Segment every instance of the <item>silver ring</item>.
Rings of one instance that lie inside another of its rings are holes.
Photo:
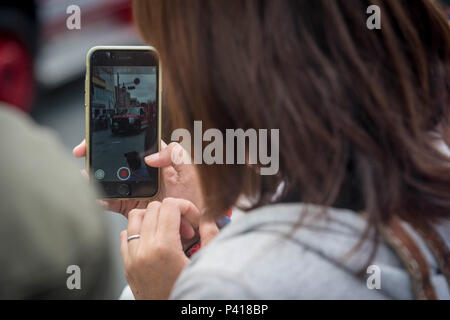
[[[140,235],[138,234],[134,235],[132,235],[127,238],[128,243],[130,240],[136,239],[139,239],[140,237]]]

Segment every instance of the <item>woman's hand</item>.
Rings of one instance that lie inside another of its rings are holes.
[[[192,238],[195,234],[193,226],[198,226],[202,245],[219,231],[214,221],[207,222],[200,218],[199,210],[189,201],[183,199],[165,198],[162,202],[152,201],[144,211],[139,209],[130,211],[129,216],[128,228],[121,233],[121,252],[127,281],[136,299],[168,299],[172,288],[180,273],[189,260],[184,254],[182,246],[182,238]],[[140,237],[128,241],[128,237],[139,234]],[[183,219],[189,222],[183,226]]]
[[[161,140],[161,152],[147,156],[145,159],[146,164],[152,167],[157,167],[161,168],[162,178],[162,188],[159,199],[163,199],[169,197],[185,199],[191,201],[202,213],[203,209],[203,198],[198,173],[194,165],[190,163],[190,156],[188,153],[180,144],[173,142],[168,145]]]
[[[162,180],[160,193],[156,199],[161,200],[167,197],[173,197],[185,199],[193,202],[202,212],[203,208],[203,199],[198,175],[194,165],[189,164],[189,156],[179,143],[172,143],[167,146],[162,140],[161,145],[161,151],[145,158],[146,164],[153,167],[157,167],[161,168]],[[119,213],[127,217],[129,212],[134,209],[145,209],[150,201],[146,200],[101,200],[100,203],[104,209]],[[78,158],[85,157],[86,153],[86,145],[84,139],[80,144],[73,149],[74,156]],[[176,163],[172,162],[172,158],[177,159]],[[171,156],[176,152],[176,157]],[[87,176],[87,174],[84,170],[83,174]]]

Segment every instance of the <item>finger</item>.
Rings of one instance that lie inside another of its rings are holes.
[[[202,247],[205,246],[218,234],[219,230],[216,223],[213,219],[202,218],[201,220],[200,218],[199,230],[201,245]]]
[[[127,234],[127,238],[128,237],[135,235],[139,235],[141,231],[142,222],[145,212],[145,210],[141,209],[134,209],[129,212],[128,219]],[[128,243],[128,247],[131,254],[135,254],[138,247],[139,239],[133,239]]]
[[[88,180],[89,180],[89,176],[86,170],[85,169],[81,169],[80,172],[83,177],[84,178]]]
[[[191,163],[191,159],[187,152],[180,144],[173,142],[159,152],[152,154],[148,156],[144,159],[147,165],[154,167],[164,167],[173,166],[176,171],[181,171],[184,165]]]
[[[181,220],[184,220],[195,228],[199,226],[201,215],[198,209],[191,201],[179,198],[171,198],[169,197],[164,199],[163,203],[167,204],[172,208],[174,208],[181,213]]]
[[[187,240],[192,239],[195,235],[195,231],[193,226],[184,218],[182,218],[180,224],[180,234],[182,238]]]
[[[122,260],[125,270],[126,270],[128,265],[129,257],[127,234],[127,230],[123,230],[120,234],[120,248],[121,252]]]
[[[153,160],[154,158],[159,156],[159,152],[160,152],[165,149],[166,149],[168,145],[162,139],[160,142],[160,151],[156,153],[150,155],[145,158],[144,159],[148,165],[147,161],[149,161],[153,163]],[[154,155],[156,156],[153,156]]]
[[[170,180],[176,178],[176,177],[178,173],[172,166],[168,166],[161,169],[162,171],[162,176],[165,182],[166,181],[172,181]]]
[[[85,157],[86,153],[86,144],[84,139],[80,144],[73,148],[73,155],[78,158]]]
[[[152,239],[156,233],[158,226],[158,221],[160,212],[161,202],[157,201],[152,201],[154,202],[149,203],[145,212],[144,218],[142,222],[141,233],[141,239],[144,243],[148,244],[152,244]]]
[[[197,225],[200,217],[199,211],[192,202],[182,199],[166,198],[162,203],[157,231],[158,235],[162,235],[168,239],[175,240],[180,238],[180,230],[182,217],[186,218],[190,225]]]

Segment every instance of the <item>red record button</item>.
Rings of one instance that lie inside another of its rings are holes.
[[[123,180],[121,181],[128,180],[130,176],[130,171],[127,167],[123,167],[118,169],[117,174],[118,179]]]

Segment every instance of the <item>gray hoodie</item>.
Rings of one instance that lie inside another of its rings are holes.
[[[366,266],[373,248],[373,242],[369,239],[364,241],[359,250],[353,255],[347,255],[359,242],[366,226],[366,222],[362,216],[348,210],[328,209],[325,216],[323,208],[298,204],[278,204],[257,209],[232,220],[208,246],[197,253],[178,279],[171,295],[171,299],[413,299],[409,276],[398,257],[387,244],[381,242],[377,248],[375,258],[370,262],[379,272],[379,289],[373,287],[373,267],[367,271]],[[429,263],[433,283],[439,298],[450,299],[450,293],[444,276],[440,273],[435,260],[418,235],[405,224],[422,249]],[[450,231],[443,227],[440,233],[449,245],[450,239]],[[301,227],[292,231],[292,227],[300,218],[304,218]]]

